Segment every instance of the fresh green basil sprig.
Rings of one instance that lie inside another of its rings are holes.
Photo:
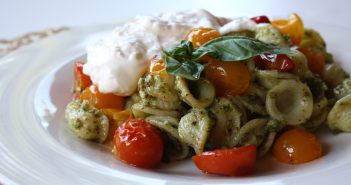
[[[192,44],[190,41],[184,40],[178,45],[168,50],[162,52],[162,57],[166,65],[166,69],[167,73],[172,75],[181,76],[187,79],[192,80],[199,80],[201,73],[204,69],[204,66],[197,61],[204,56],[208,56],[217,60],[227,62],[234,62],[246,60],[261,54],[290,54],[295,51],[288,48],[282,48],[269,44],[263,42],[252,38],[240,36],[224,36],[212,40],[208,42],[196,49],[194,49]]]

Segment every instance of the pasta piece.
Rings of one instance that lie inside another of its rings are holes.
[[[328,115],[327,120],[327,125],[328,125],[330,129],[335,130],[343,131],[347,132],[351,132],[351,95],[347,95],[336,102],[336,103],[332,108]]]
[[[313,131],[317,129],[322,123],[324,123],[327,117],[329,110],[327,106],[328,105],[328,101],[327,98],[323,97],[324,98],[320,98],[317,102],[314,102],[313,109],[313,111],[310,119],[306,122],[301,125],[303,127],[309,130]]]
[[[325,66],[325,70],[323,71],[322,76],[323,79],[327,84],[329,88],[333,88],[340,84],[344,79],[348,77],[347,73],[341,68],[341,66],[335,63],[331,63],[333,64],[328,64]]]
[[[213,85],[207,80],[202,78],[196,81],[192,81],[192,85],[187,83],[191,83],[191,82],[187,82],[183,77],[177,76],[176,78],[175,87],[181,99],[190,106],[194,108],[199,108],[199,109],[208,107],[213,102],[215,95],[215,89]],[[195,91],[190,91],[189,87],[194,90]]]
[[[243,146],[253,144],[257,146],[257,153],[258,157],[262,157],[263,156],[268,152],[272,145],[277,134],[277,133],[286,125],[282,123],[275,120],[270,120],[261,118],[259,119],[254,119],[246,123],[240,130],[236,138],[236,145],[239,146]]]
[[[139,95],[138,94],[134,94],[130,96],[131,97],[126,98],[125,108],[129,110],[131,109],[132,105],[136,103],[141,101],[141,99]]]
[[[313,74],[309,69],[307,60],[305,56],[302,52],[296,50],[293,54],[288,54],[289,58],[293,60],[296,66],[295,69],[294,73],[302,79],[310,78],[313,77]]]
[[[251,83],[249,88],[248,89],[244,94],[240,96],[236,96],[231,98],[233,102],[238,102],[251,112],[254,113],[256,113],[262,115],[267,115],[267,112],[265,107],[266,91],[264,88],[256,84],[252,83]]]
[[[144,118],[150,115],[167,116],[178,118],[179,118],[181,114],[179,111],[175,110],[164,110],[156,108],[151,107],[143,104],[143,103],[140,102],[135,104],[131,107],[131,109],[133,113],[134,117],[139,118]]]
[[[341,84],[340,83],[337,87],[333,88],[335,89],[333,90],[336,98],[338,100],[348,95],[349,94],[351,94],[351,78],[346,78],[348,79],[343,80]]]
[[[283,47],[288,47],[289,45],[289,44],[286,38],[284,38],[280,32],[270,24],[259,24],[256,30],[255,37],[257,39],[261,41],[266,43],[275,45]]]
[[[204,109],[200,109],[194,108],[190,110],[190,112],[182,117],[179,124],[178,130],[181,141],[193,147],[197,154],[202,153],[206,142],[209,135],[210,130],[212,126],[212,121],[209,117],[206,110]]]
[[[165,149],[164,158],[171,161],[181,160],[189,156],[189,147],[180,141],[179,133],[178,132],[178,128],[179,120],[175,118],[167,116],[150,116],[146,118],[146,121],[157,127],[164,132],[166,139]]]
[[[268,91],[267,95],[266,104],[266,108],[270,116],[274,119],[280,121],[285,122],[289,125],[297,125],[301,124],[309,119],[312,113],[313,109],[313,99],[312,94],[309,88],[304,84],[297,80],[282,80],[280,83]]]
[[[313,98],[314,101],[321,101],[321,99],[325,98],[325,93],[328,89],[328,88],[325,83],[321,79],[317,77],[312,77],[314,78],[309,78],[305,80],[306,85],[310,88]]]
[[[280,72],[276,70],[255,70],[255,75],[258,82],[261,85],[267,89],[270,89],[276,85],[282,80],[292,79],[296,79],[298,78],[294,75],[293,74]]]
[[[274,140],[277,134],[277,132],[269,132],[265,140],[258,149],[257,154],[258,157],[263,157],[270,149],[274,142]]]
[[[253,144],[257,146],[259,146],[262,142],[264,139],[265,133],[264,128],[269,120],[265,119],[261,118],[262,119],[254,119],[244,124],[244,125],[240,130],[235,140],[235,146],[243,146]]]
[[[102,111],[90,105],[87,101],[83,101],[83,104],[78,101],[71,101],[67,106],[65,112],[65,118],[68,125],[74,134],[83,139],[90,140],[95,140],[101,143],[105,141],[109,131],[109,122],[108,118],[104,115]]]
[[[215,121],[215,126],[212,128],[209,140],[209,145],[214,148],[220,148],[224,146],[229,147],[229,148],[234,147],[234,141],[237,134],[242,124],[246,122],[246,113],[239,107],[227,98],[222,97],[216,99],[209,109],[209,114]]]
[[[173,109],[180,109],[181,107],[181,102],[174,87],[174,81],[175,77],[170,75],[164,74],[166,75],[156,74],[146,74],[145,76],[139,79],[138,83],[139,93],[143,104],[153,107],[161,109],[165,109],[169,110]]]

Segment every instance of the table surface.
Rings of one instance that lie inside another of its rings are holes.
[[[64,0],[56,1],[34,0],[27,1],[23,0],[14,0],[8,1],[4,0],[0,0],[0,21],[1,25],[0,34],[0,39],[10,39],[32,31],[39,31],[48,28],[55,28],[63,26],[67,26],[71,27],[85,25],[104,23],[127,19],[142,14],[151,14],[155,12],[159,12],[176,11],[197,8],[203,8],[208,10],[216,15],[225,16],[239,16],[246,15],[250,16],[266,14],[284,17],[293,12],[297,13],[305,20],[310,20],[323,22],[327,22],[332,25],[351,27],[351,25],[344,24],[350,22],[351,13],[349,9],[351,1],[347,0],[310,0],[306,1],[286,0],[224,0],[183,0],[171,1],[149,0],[148,1],[142,0],[125,1],[119,0],[106,0],[102,1],[94,0]]]

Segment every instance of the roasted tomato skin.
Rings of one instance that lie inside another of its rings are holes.
[[[149,123],[142,119],[136,118],[131,118],[124,123],[120,126],[118,128],[115,133],[114,140],[116,150],[116,154],[119,159],[124,162],[133,166],[144,168],[155,168],[160,162],[162,158],[163,154],[164,146],[164,142],[160,131]]]
[[[261,16],[257,16],[250,18],[250,19],[258,24],[263,23],[269,23],[270,24],[271,23],[268,17],[263,15]]]
[[[298,15],[294,13],[295,14],[290,14],[286,20],[275,20],[271,21],[271,24],[275,27],[284,35],[286,35],[290,37],[292,44],[298,46],[300,43],[304,34],[304,25],[302,20]]]
[[[99,91],[97,86],[96,85],[92,85],[88,87],[81,93],[80,98],[81,101],[87,100],[90,104],[99,109],[105,109],[109,108],[112,109],[116,109],[120,110],[124,109],[125,100],[124,97],[118,96],[111,93],[106,94]]]
[[[272,152],[276,159],[282,163],[293,164],[299,164],[308,162],[318,158],[322,155],[322,145],[318,140],[315,135],[308,131],[301,128],[293,128],[284,132],[278,137],[274,143],[272,148]]]
[[[295,66],[295,64],[288,56],[279,54],[277,55],[261,55],[254,57],[255,66],[259,69],[266,70],[277,70],[281,72],[286,72],[291,73],[295,71],[296,64]]]
[[[247,66],[244,62],[223,62],[212,59],[210,59],[205,66],[205,78],[207,79],[212,83],[213,83],[216,89],[216,95],[221,96],[234,96],[242,94],[248,89],[250,82],[250,74],[249,70]]]
[[[79,93],[83,91],[86,88],[91,85],[92,85],[92,82],[89,76],[83,73],[83,67],[84,63],[79,61],[78,61],[74,63],[74,78],[75,82],[74,87],[75,92]]]
[[[223,149],[211,151],[204,152],[200,154],[196,155],[192,157],[192,161],[194,162],[198,169],[199,169],[206,173],[222,175],[229,176],[241,176],[251,174],[254,168],[256,160],[256,145],[249,145],[238,148],[228,149]]]
[[[220,37],[220,33],[216,30],[212,28],[194,28],[190,30],[190,31],[185,37],[185,39],[191,41],[195,49],[199,47],[205,43],[213,39]]]

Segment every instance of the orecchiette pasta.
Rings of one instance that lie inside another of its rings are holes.
[[[336,87],[334,89],[334,93],[337,100],[342,98],[349,94],[351,94],[351,78],[346,78],[348,79],[343,80],[341,84],[340,84]]]
[[[230,147],[234,147],[235,143],[234,142],[236,136],[242,124],[246,122],[246,113],[231,101],[229,99],[221,97],[216,99],[209,109],[210,116],[214,119],[215,124],[211,131],[211,135],[209,143],[211,147],[218,148],[225,146]]]
[[[252,83],[251,83],[246,93],[240,96],[231,97],[234,102],[238,102],[251,112],[254,113],[256,113],[262,115],[267,115],[267,112],[265,107],[266,91],[264,88],[256,84]]]
[[[324,123],[327,117],[329,110],[327,106],[328,105],[328,101],[327,98],[323,97],[324,98],[320,98],[317,102],[314,102],[313,107],[313,111],[311,116],[309,120],[302,124],[301,126],[309,130],[314,130],[318,128],[322,123]]]
[[[313,76],[313,73],[309,70],[308,65],[307,59],[306,58],[304,54],[299,51],[295,51],[294,53],[288,55],[294,62],[296,66],[295,69],[294,73],[302,79],[309,78]]]
[[[350,132],[351,132],[351,94],[344,97],[337,101],[335,105],[332,108],[328,115],[327,119],[327,123],[330,129],[335,130]]]
[[[255,33],[255,38],[266,43],[272,44],[274,45],[278,45],[282,47],[288,47],[289,43],[288,43],[286,38],[284,38],[280,32],[274,27],[270,24],[262,24],[258,26]]]
[[[174,90],[174,85],[175,77],[170,75],[151,74],[147,74],[142,78],[139,79],[138,86],[139,90],[139,94],[141,98],[141,102],[145,105],[160,109],[166,109],[168,110],[173,109],[180,109],[181,107],[181,102],[177,95],[175,88]]]
[[[333,64],[327,64],[325,67],[325,69],[322,74],[323,80],[327,83],[330,88],[333,88],[340,84],[348,75],[347,74],[341,67],[341,66],[335,63],[331,63]]]
[[[181,160],[185,158],[189,155],[189,147],[180,141],[179,133],[178,132],[178,128],[179,120],[175,118],[167,116],[150,116],[146,118],[146,121],[157,127],[161,130],[164,131],[167,138],[168,144],[165,151],[165,157],[169,160],[173,161],[177,160]]]
[[[282,80],[280,83],[268,91],[267,96],[266,103],[266,107],[269,114],[273,119],[280,121],[285,122],[289,125],[298,125],[303,123],[309,119],[312,113],[313,109],[313,99],[312,94],[309,88],[304,84],[298,80]]]
[[[203,79],[199,79],[199,80],[193,82],[187,82],[184,78],[177,76],[176,79],[175,84],[175,88],[178,92],[179,95],[182,100],[190,106],[194,108],[205,108],[209,106],[212,102],[215,96],[215,89],[213,85],[207,80]],[[190,87],[188,83],[192,83],[191,84]],[[195,89],[193,91],[189,90],[191,89]]]
[[[203,150],[209,135],[210,130],[213,124],[212,120],[210,118],[207,113],[206,109],[201,109],[193,108],[185,115],[181,118],[178,129],[179,134],[181,141],[193,147],[196,153],[201,153]]]
[[[280,72],[276,70],[255,70],[256,80],[257,78],[258,83],[267,89],[270,89],[278,84],[281,80],[296,79],[298,78],[294,75],[293,74]]]
[[[143,104],[143,103],[140,102],[135,104],[131,107],[131,109],[133,113],[134,117],[140,118],[144,118],[150,115],[168,116],[173,117],[179,118],[181,114],[179,111],[175,110],[165,110],[151,107]]]
[[[264,138],[265,132],[264,133],[264,128],[269,120],[265,119],[261,118],[263,119],[254,119],[246,123],[245,124],[240,130],[235,140],[235,145],[243,146],[246,145],[255,144],[256,146],[260,145]]]
[[[65,118],[70,129],[79,137],[83,139],[91,140],[95,140],[101,143],[104,142],[108,134],[109,128],[109,122],[108,118],[104,115],[102,111],[92,106],[86,101],[84,101],[81,103],[78,101],[71,101],[67,106],[65,113]]]

